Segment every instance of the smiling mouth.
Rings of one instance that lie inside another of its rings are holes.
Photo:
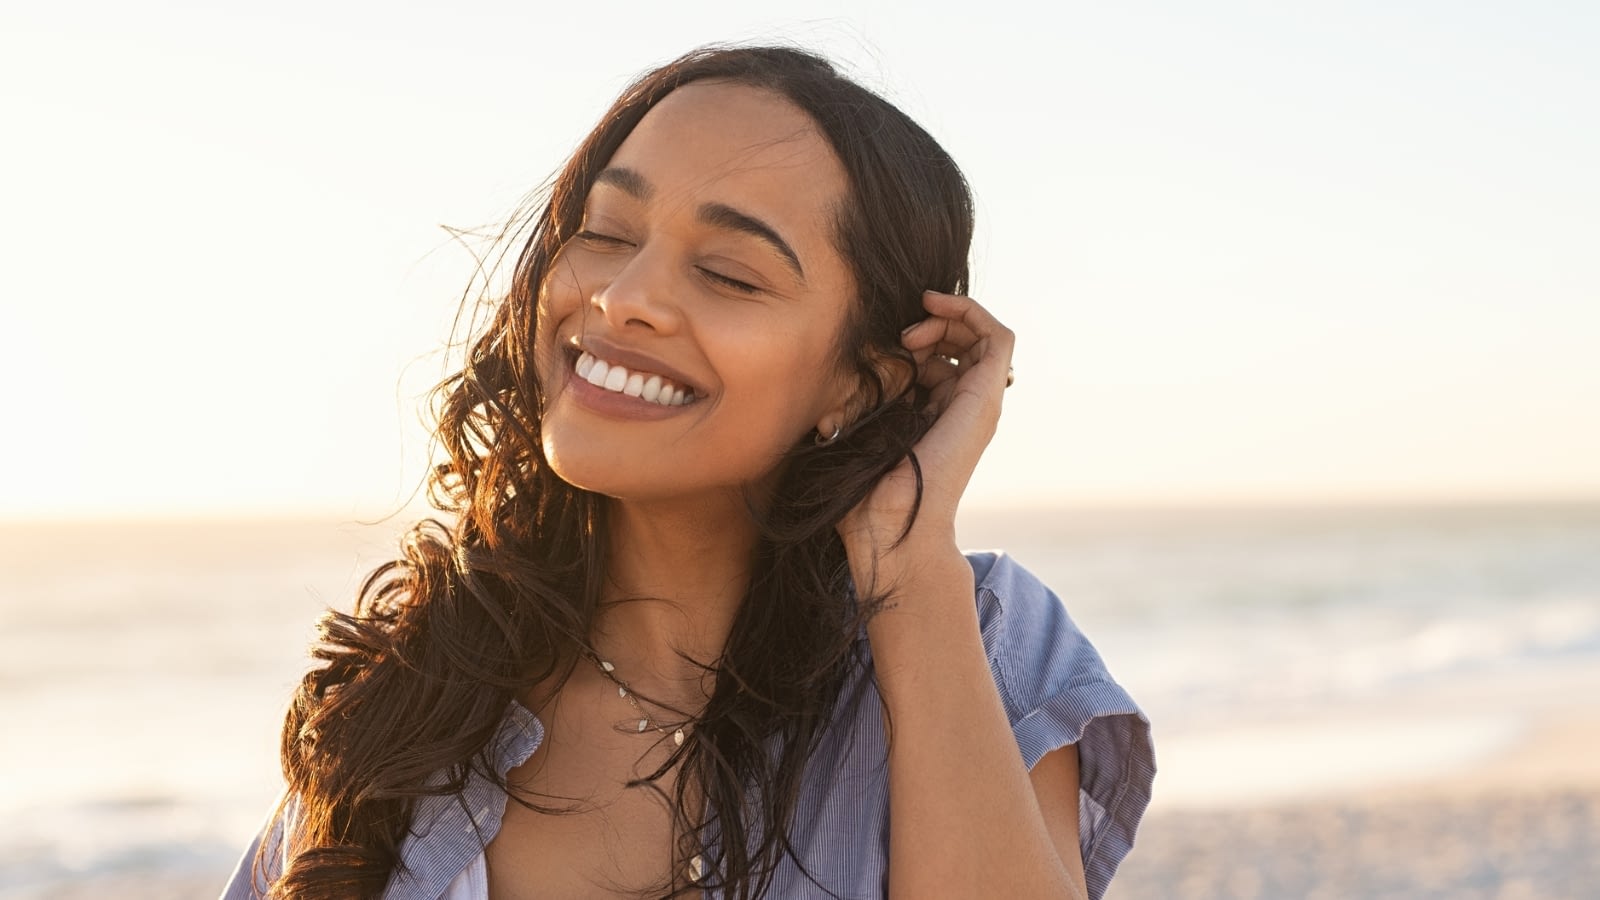
[[[637,398],[643,401],[663,406],[684,406],[698,399],[694,391],[658,374],[633,370],[598,358],[584,350],[577,355],[573,371],[577,376],[597,388]]]

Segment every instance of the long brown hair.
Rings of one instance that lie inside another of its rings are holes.
[[[835,441],[821,447],[806,439],[788,453],[771,500],[751,509],[760,537],[748,590],[716,666],[714,691],[684,744],[640,787],[681,766],[672,803],[677,850],[685,854],[712,830],[717,836],[699,882],[663,885],[663,894],[712,887],[735,899],[760,896],[789,849],[787,831],[799,798],[803,765],[828,726],[860,655],[860,628],[879,598],[855,598],[836,524],[926,431],[923,390],[913,383],[891,392],[882,360],[915,367],[899,340],[901,329],[923,317],[922,291],[966,292],[973,211],[966,183],[950,157],[909,117],[812,54],[786,47],[700,49],[643,76],[624,91],[566,164],[527,226],[509,290],[468,345],[464,366],[435,388],[436,437],[445,457],[429,478],[430,497],[449,522],[423,521],[405,536],[401,555],[366,578],[352,613],[328,611],[312,654],[324,664],[305,675],[286,718],[280,747],[285,777],[300,806],[291,858],[272,895],[315,898],[378,896],[400,860],[398,852],[417,798],[461,791],[473,770],[505,787],[487,747],[513,699],[532,686],[565,680],[587,647],[606,563],[605,499],[561,481],[541,456],[542,393],[533,362],[535,303],[554,258],[580,227],[584,202],[596,176],[641,118],[675,87],[713,78],[772,90],[811,115],[843,164],[851,187],[837,224],[836,245],[852,269],[858,292],[840,338],[840,363],[863,380],[870,408]],[[683,801],[691,781],[706,800],[704,817]],[[542,810],[536,799],[510,793],[520,803]]]

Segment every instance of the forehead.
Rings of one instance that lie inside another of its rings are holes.
[[[764,89],[726,82],[695,82],[674,90],[645,115],[613,156],[610,165],[630,169],[642,175],[661,202],[694,204],[718,202],[795,227],[829,227],[844,199],[848,178],[832,149],[809,116],[781,95]]]

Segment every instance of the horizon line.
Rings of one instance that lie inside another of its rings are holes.
[[[1557,495],[1541,493],[1493,494],[1240,496],[1117,498],[1064,497],[1031,501],[1005,497],[964,503],[958,514],[982,516],[1010,513],[1052,511],[1090,514],[1246,512],[1429,511],[1600,507],[1600,491],[1573,491]],[[406,528],[424,518],[448,518],[451,514],[428,507],[406,506],[365,514],[308,505],[301,508],[246,507],[232,510],[199,508],[140,511],[91,510],[32,513],[0,513],[0,528],[31,526],[203,524],[335,523],[361,527],[377,527],[389,522]]]

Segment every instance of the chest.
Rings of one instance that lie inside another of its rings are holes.
[[[674,869],[687,867],[674,850],[672,801],[678,782],[674,771],[650,783],[644,780],[671,755],[672,740],[651,732],[637,733],[618,720],[591,710],[558,709],[547,711],[545,740],[525,762],[508,772],[508,783],[538,809],[531,809],[512,799],[507,801],[500,829],[485,850],[490,900],[531,900],[535,898],[603,898],[659,895]]]

